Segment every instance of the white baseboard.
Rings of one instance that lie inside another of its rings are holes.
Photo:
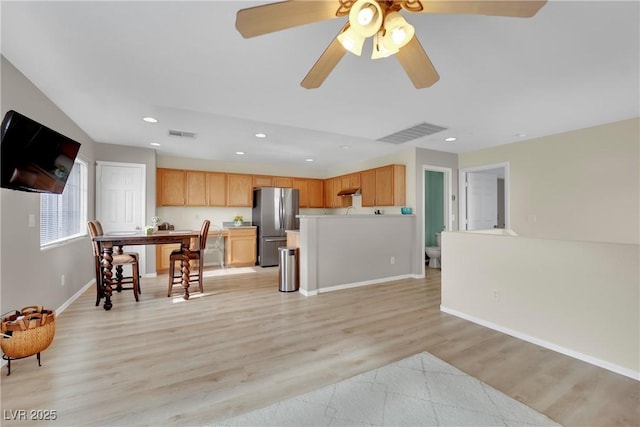
[[[504,327],[488,321],[440,305],[441,311],[503,333],[568,356],[628,377],[640,382],[640,372],[629,369],[573,350],[568,348],[539,339],[509,328]]]
[[[59,307],[55,311],[56,318],[58,316],[67,308],[84,292],[91,286],[95,286],[96,280],[92,279],[80,289]],[[3,367],[7,364],[7,360],[2,359],[1,364],[0,362],[0,367]]]
[[[314,296],[318,294],[318,291],[308,291],[301,288],[299,289],[299,293],[303,295],[304,296]]]
[[[80,289],[66,301],[57,309],[55,310],[56,316],[57,317],[58,316],[78,298],[83,293],[91,286],[95,286],[96,280],[92,279]]]
[[[397,276],[371,280],[338,285],[328,287],[324,287],[317,290],[317,293],[322,293],[335,291],[353,288],[364,286],[377,284],[414,277],[414,275],[410,274],[406,274]]]

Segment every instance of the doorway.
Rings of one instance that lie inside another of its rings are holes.
[[[459,191],[460,213],[459,230],[476,230],[509,227],[509,163],[500,163],[463,169],[459,170]]]
[[[428,165],[423,165],[422,181],[423,185],[423,206],[421,250],[424,260],[425,254],[425,247],[437,245],[436,233],[447,230],[453,230],[453,226],[454,218],[453,214],[452,179],[452,169],[443,167]],[[425,263],[422,261],[423,275],[425,272]]]
[[[146,186],[145,182],[146,170],[146,165],[142,164],[119,163],[98,161],[96,167],[96,219],[100,221],[105,233],[113,231],[128,231],[141,230],[145,223],[145,214]],[[139,259],[140,271],[145,272],[145,250],[141,250]]]

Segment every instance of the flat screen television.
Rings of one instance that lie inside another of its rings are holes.
[[[22,191],[48,193],[62,193],[80,147],[79,143],[19,113],[12,110],[7,112],[2,122],[0,149],[0,187]]]

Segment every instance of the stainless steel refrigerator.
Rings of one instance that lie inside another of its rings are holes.
[[[297,216],[299,212],[299,189],[265,187],[254,189],[253,198],[252,223],[257,226],[258,264],[263,267],[278,265],[278,248],[286,245],[286,235],[285,230],[299,230],[299,220]]]

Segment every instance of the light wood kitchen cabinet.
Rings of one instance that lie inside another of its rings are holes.
[[[275,187],[288,188],[293,188],[293,178],[289,177],[285,177],[277,176],[273,178],[273,182]]]
[[[207,194],[206,187],[206,172],[198,171],[193,171],[187,170],[185,173],[186,188],[185,197],[185,206],[206,206],[206,198]]]
[[[207,203],[208,206],[226,206],[227,200],[227,175],[223,173],[207,172],[206,175],[206,181]]]
[[[323,180],[317,179],[308,179],[308,198],[309,202],[308,207],[311,208],[320,208],[324,207],[323,190],[324,187]]]
[[[185,203],[185,170],[157,168],[157,180],[156,184],[157,188],[157,197],[156,204],[159,206],[183,206]]]
[[[359,188],[361,184],[361,180],[360,173],[354,173],[350,174],[341,176],[341,190],[353,189],[354,188]]]
[[[252,207],[253,177],[250,175],[236,174],[227,174],[227,201],[226,206],[239,207]]]
[[[270,187],[293,188],[293,178],[289,177],[279,176],[253,175],[253,187]]]
[[[309,186],[309,182],[307,179],[293,178],[292,181],[292,186],[294,189],[298,189],[299,193],[299,208],[309,208],[309,192],[308,190]]]
[[[253,183],[253,187],[272,187],[273,185],[273,178],[272,176],[260,175],[253,175],[252,179]]]
[[[324,180],[325,193],[324,194],[324,207],[329,208],[341,208],[351,206],[352,200],[351,196],[337,196],[338,192],[342,190],[342,177],[340,176]]]
[[[376,178],[376,173],[375,169],[369,169],[371,170],[362,171],[360,175],[361,175],[361,198],[362,206],[375,206],[376,194],[376,184],[375,186]]]
[[[330,179],[325,179],[323,182],[324,191],[323,200],[323,207],[328,208],[332,208],[333,202],[333,181]]]
[[[299,189],[299,208],[324,208],[323,180],[317,179],[292,178],[292,188]]]
[[[362,206],[403,206],[406,202],[406,182],[405,171],[406,169],[404,165],[394,164],[361,172],[361,182]]]
[[[226,257],[226,265],[230,267],[249,266],[255,265],[256,261],[256,227],[251,228],[229,228],[228,233],[227,242],[225,247]]]
[[[156,245],[156,271],[161,272],[168,271],[169,267],[170,257],[171,252],[176,249],[180,249],[180,244],[164,244],[162,245]]]

